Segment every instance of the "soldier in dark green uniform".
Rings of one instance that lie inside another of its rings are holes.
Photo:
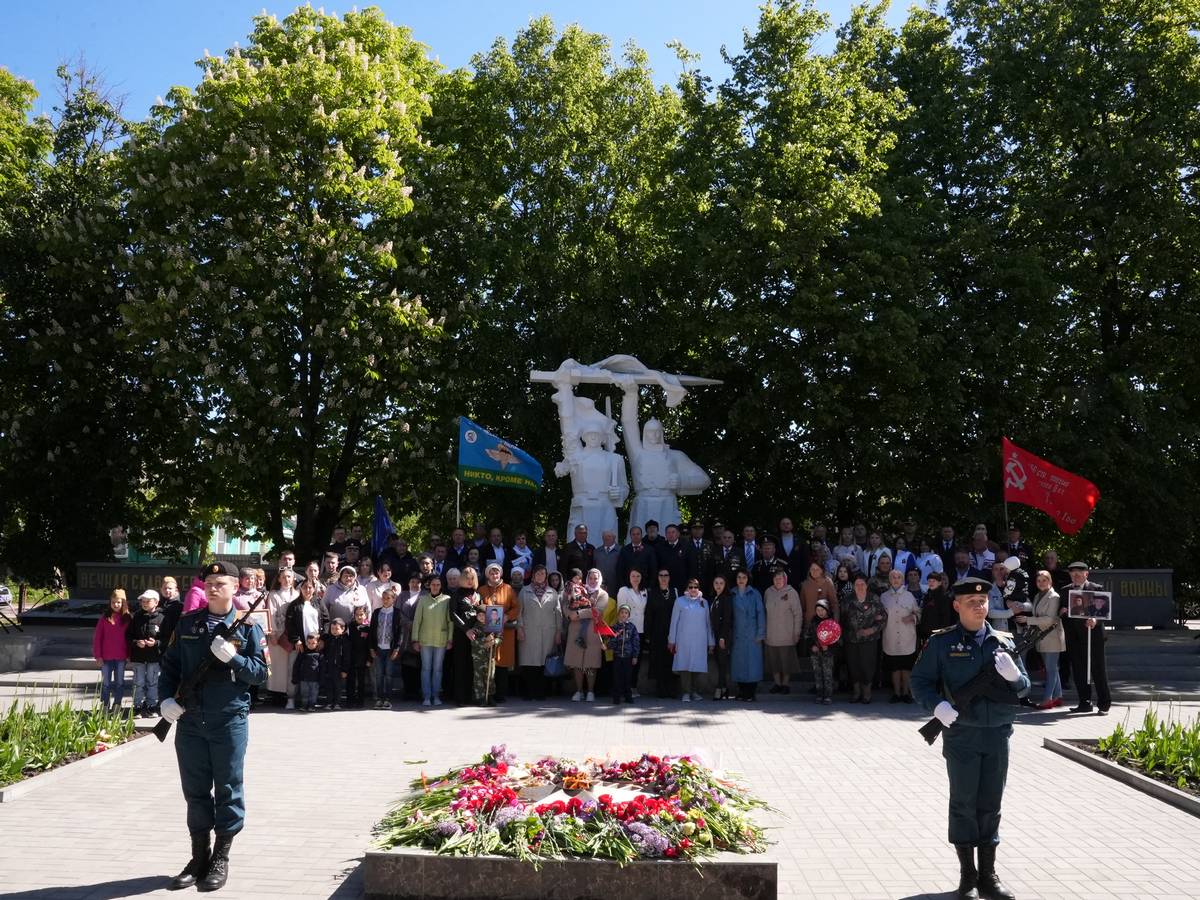
[[[913,695],[944,724],[943,751],[949,778],[949,840],[956,848],[960,864],[958,897],[1009,900],[1015,896],[1002,885],[994,869],[1003,791],[1007,774],[1009,742],[1017,709],[1016,700],[1029,692],[1030,681],[1019,658],[1002,651],[1015,647],[1011,634],[994,629],[987,621],[990,584],[982,579],[968,578],[955,583],[953,604],[960,622],[932,634],[911,675]],[[978,672],[992,665],[1013,694],[1012,703],[978,695],[963,709],[955,705],[954,692],[971,680]],[[978,847],[978,869],[974,859]]]
[[[229,851],[234,836],[243,828],[245,811],[243,795],[243,764],[248,736],[247,719],[250,703],[249,687],[266,682],[265,636],[259,626],[247,621],[226,637],[212,634],[222,623],[229,628],[238,616],[232,601],[238,586],[239,569],[230,562],[215,562],[204,569],[207,606],[182,617],[161,663],[159,686],[162,717],[177,723],[175,745],[183,792],[187,803],[187,823],[192,842],[192,856],[186,867],[169,885],[172,890],[194,885],[201,891],[217,891],[227,880]],[[179,687],[207,657],[215,658],[203,684],[181,703],[173,699]],[[210,833],[215,830],[215,845],[210,849]]]

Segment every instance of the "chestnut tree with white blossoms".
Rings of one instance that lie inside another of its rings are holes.
[[[154,108],[150,128],[131,142],[125,160],[129,238],[123,315],[131,336],[150,357],[159,389],[170,394],[197,453],[155,467],[148,488],[183,517],[192,509],[225,510],[224,522],[235,529],[259,525],[263,537],[282,544],[287,517],[296,516],[294,541],[300,557],[320,551],[337,521],[379,491],[398,500],[435,465],[422,444],[433,413],[417,379],[436,363],[442,315],[405,290],[427,261],[419,236],[398,242],[396,222],[413,209],[406,171],[421,155],[435,153],[419,130],[438,68],[407,30],[388,23],[377,9],[336,17],[302,7],[282,20],[258,16],[247,46],[198,61],[204,77],[194,90],[177,86]]]

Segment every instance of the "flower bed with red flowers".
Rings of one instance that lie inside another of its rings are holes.
[[[721,852],[756,853],[765,850],[764,830],[750,818],[750,811],[767,807],[735,782],[720,777],[691,756],[644,756],[630,761],[587,760],[582,763],[548,756],[524,765],[502,746],[493,747],[478,765],[465,766],[431,778],[424,775],[413,782],[414,793],[399,804],[376,828],[380,848],[419,847],[450,855],[500,855],[533,862],[571,857],[614,860],[623,863],[641,859],[701,859]]]

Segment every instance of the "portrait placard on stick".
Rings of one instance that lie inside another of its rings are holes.
[[[1112,592],[1089,590],[1070,590],[1068,596],[1068,617],[1075,619],[1087,619],[1092,618],[1104,621],[1112,621]]]

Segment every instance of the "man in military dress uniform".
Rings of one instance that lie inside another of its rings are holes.
[[[1006,651],[1015,648],[1011,634],[994,629],[987,621],[990,584],[982,579],[968,578],[954,584],[954,606],[959,623],[933,633],[910,677],[914,696],[943,723],[943,751],[949,778],[949,840],[956,848],[960,864],[958,897],[1009,900],[1015,896],[1002,885],[994,869],[1002,798],[1007,773],[1009,742],[1018,705],[1016,699],[1027,694],[1031,684],[1020,660]],[[988,696],[978,696],[962,709],[956,705],[955,692],[986,667],[993,667],[1013,695],[1011,704]],[[974,850],[978,847],[978,868]]]
[[[227,636],[213,634],[221,624],[231,628],[237,616],[232,599],[238,588],[238,568],[230,562],[215,562],[203,570],[207,606],[181,617],[172,641],[162,658],[159,685],[162,717],[176,724],[175,745],[192,843],[192,859],[170,885],[173,890],[195,885],[201,891],[217,891],[227,881],[230,846],[244,823],[243,764],[248,737],[247,718],[250,705],[249,686],[263,684],[267,677],[264,634],[259,626],[248,620]],[[181,684],[208,657],[215,658],[204,682],[180,703],[174,697]],[[210,850],[210,833],[215,830],[215,843]]]

